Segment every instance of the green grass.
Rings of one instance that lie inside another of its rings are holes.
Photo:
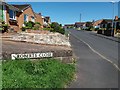
[[[17,60],[11,61],[13,60],[3,62],[2,66],[3,74],[2,80],[3,88],[61,88],[65,87],[68,84],[74,79],[75,71],[75,65],[73,64],[68,64],[62,63],[58,60],[50,59],[46,59],[41,61],[40,60],[36,60],[32,61],[28,60]]]
[[[0,59],[0,90],[2,89],[2,61]]]
[[[67,29],[65,32],[65,36],[68,37],[69,31]]]

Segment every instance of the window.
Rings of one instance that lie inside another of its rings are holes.
[[[34,16],[31,16],[31,21],[34,22],[35,22],[35,20]]]
[[[9,10],[9,15],[10,19],[12,19],[16,20],[16,12],[12,10]]]
[[[24,22],[28,22],[28,15],[26,14],[24,14]]]

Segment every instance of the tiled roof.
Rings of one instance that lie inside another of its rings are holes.
[[[12,5],[5,3],[7,2],[4,2],[0,3],[0,4],[8,6],[10,9],[21,12],[21,10],[17,8]]]
[[[32,10],[35,17],[36,17],[35,13],[32,8],[30,4],[24,4],[20,5],[11,5],[17,8],[22,11],[27,9],[27,8],[31,7]]]
[[[112,19],[101,19],[96,21],[92,24],[95,26],[101,24],[103,22],[107,22],[105,23],[110,22],[112,22]]]
[[[22,5],[12,5],[15,7],[21,10],[23,10],[30,6],[30,4],[24,4]]]

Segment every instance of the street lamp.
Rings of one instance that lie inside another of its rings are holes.
[[[111,1],[111,2],[113,6],[113,11],[112,24],[112,36],[114,36],[114,7],[115,1]]]

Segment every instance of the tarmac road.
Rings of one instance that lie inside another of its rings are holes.
[[[87,31],[69,30],[70,32],[70,41],[72,45],[73,50],[75,54],[78,58],[77,63],[77,80],[73,82],[70,86],[70,88],[118,88],[118,53],[118,43],[114,41],[113,41],[103,38],[96,36],[95,33]]]

